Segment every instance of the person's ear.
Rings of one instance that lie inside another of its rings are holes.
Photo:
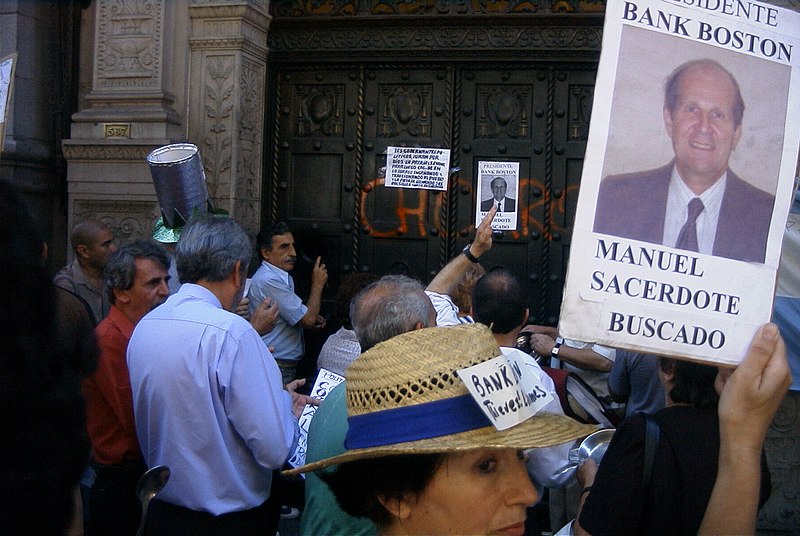
[[[732,146],[731,150],[735,150],[740,139],[742,134],[742,128],[741,124],[735,129],[732,142]]]
[[[674,378],[676,365],[674,360],[670,358],[659,358],[658,367],[659,373],[662,378],[667,381],[671,382]]]
[[[409,518],[412,511],[412,507],[410,502],[406,497],[400,498],[389,498],[382,496],[378,496],[378,500],[391,516],[399,520],[405,520]]]
[[[125,290],[115,288],[113,291],[115,298],[115,303],[126,304],[130,303],[130,297],[127,291]]]
[[[258,249],[262,260],[266,260],[268,255],[270,251],[269,249],[265,247],[262,247]]]
[[[242,273],[241,260],[236,260],[232,273],[233,278],[233,282],[237,289],[238,289],[242,282],[243,277]]]
[[[672,128],[673,124],[670,110],[666,106],[663,109],[663,116],[666,130],[669,137],[672,138]]]
[[[76,254],[81,258],[87,258],[89,255],[89,248],[85,245],[81,244],[76,247]]]
[[[529,310],[530,309],[526,308],[523,315],[522,320],[521,326],[525,326],[529,318]]]

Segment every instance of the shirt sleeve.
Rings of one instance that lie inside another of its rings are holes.
[[[279,315],[288,325],[293,326],[297,324],[307,312],[307,307],[303,304],[301,299],[287,286],[278,283],[274,281],[268,281],[253,279],[248,296],[250,300],[250,309],[251,315],[266,297],[272,298],[277,304],[279,308]]]
[[[221,375],[227,379],[221,382],[224,389],[224,403],[228,419],[247,445],[260,465],[273,469],[280,468],[296,446],[299,431],[297,421],[292,412],[292,400],[288,392],[283,389],[280,370],[254,329],[245,330],[239,339],[229,341],[227,370],[221,371]]]
[[[608,381],[609,389],[620,396],[630,396],[630,386],[629,369],[628,365],[631,357],[630,353],[626,351],[621,351],[618,355],[618,359],[616,359],[609,374]]]
[[[99,353],[96,369],[88,381],[84,382],[84,389],[87,394],[93,397],[98,397],[96,404],[103,405],[113,413],[114,417],[126,436],[133,438],[136,434],[134,419],[132,393],[126,361],[125,351],[127,347],[127,341],[123,335],[117,331],[106,326],[101,326],[104,330],[98,334],[97,341]],[[93,426],[88,426],[90,434],[95,431]]]
[[[444,326],[459,325],[459,321],[458,314],[459,310],[450,296],[425,290],[425,293],[429,298],[436,312],[436,322],[437,326]]]
[[[575,442],[568,442],[562,444],[544,448],[531,449],[527,452],[528,458],[527,467],[529,473],[536,484],[552,488],[566,486],[575,481],[575,471],[570,471],[564,474],[558,475],[553,474],[569,462],[569,452]],[[540,411],[560,415],[564,415],[553,381],[547,373],[539,368],[539,377],[542,387],[554,398]]]

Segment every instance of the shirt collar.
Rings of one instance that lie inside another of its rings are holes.
[[[291,282],[291,278],[290,274],[286,271],[278,267],[271,264],[263,259],[261,265],[271,272],[285,284],[288,286]]]
[[[114,323],[123,335],[129,340],[131,337],[135,326],[116,305],[111,305],[108,316],[106,317],[109,321]]]
[[[727,180],[727,170],[723,173],[717,181],[700,195],[696,195],[686,184],[677,170],[677,166],[673,166],[670,186],[674,188],[674,192],[678,195],[683,205],[687,205],[692,198],[699,197],[703,204],[706,210],[710,210],[715,206],[720,204]]]
[[[72,276],[75,283],[78,284],[84,285],[97,292],[97,289],[94,285],[89,279],[87,275],[80,264],[77,258],[73,260],[72,267]]]
[[[206,302],[218,308],[223,309],[222,305],[218,298],[208,289],[200,285],[192,283],[184,283],[180,288],[175,296],[183,296],[196,298]]]

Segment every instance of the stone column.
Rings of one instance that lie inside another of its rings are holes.
[[[185,139],[181,119],[175,108],[176,100],[174,93],[184,87],[181,62],[176,60],[175,44],[186,38],[185,1],[163,0],[96,0],[82,23],[82,31],[94,31],[94,42],[87,41],[80,60],[92,65],[91,91],[82,98],[80,111],[72,116],[71,138],[63,141],[63,151],[68,164],[68,225],[89,217],[102,220],[112,226],[119,243],[150,236],[157,205],[154,189],[145,157],[154,147]]]
[[[68,166],[68,225],[89,217],[108,222],[121,242],[149,236],[157,213],[157,201],[145,157],[151,149],[168,143],[187,141],[197,144],[206,170],[210,196],[216,206],[227,210],[250,230],[257,230],[260,216],[267,30],[269,23],[266,0],[96,0],[81,29],[95,36],[82,53],[83,64],[92,66],[91,90],[82,97],[80,111],[72,117],[71,137],[62,143]]]
[[[225,209],[251,231],[258,231],[260,215],[267,47],[266,42],[269,19],[266,0],[219,1],[189,0],[189,11],[191,23],[189,42],[191,80],[188,113],[189,138],[198,145],[206,172],[209,193],[217,207]]]

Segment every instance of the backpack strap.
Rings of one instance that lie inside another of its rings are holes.
[[[652,477],[652,473],[656,452],[660,437],[660,429],[658,424],[652,415],[645,414],[645,440],[644,453],[643,476],[643,491],[649,487]]]

